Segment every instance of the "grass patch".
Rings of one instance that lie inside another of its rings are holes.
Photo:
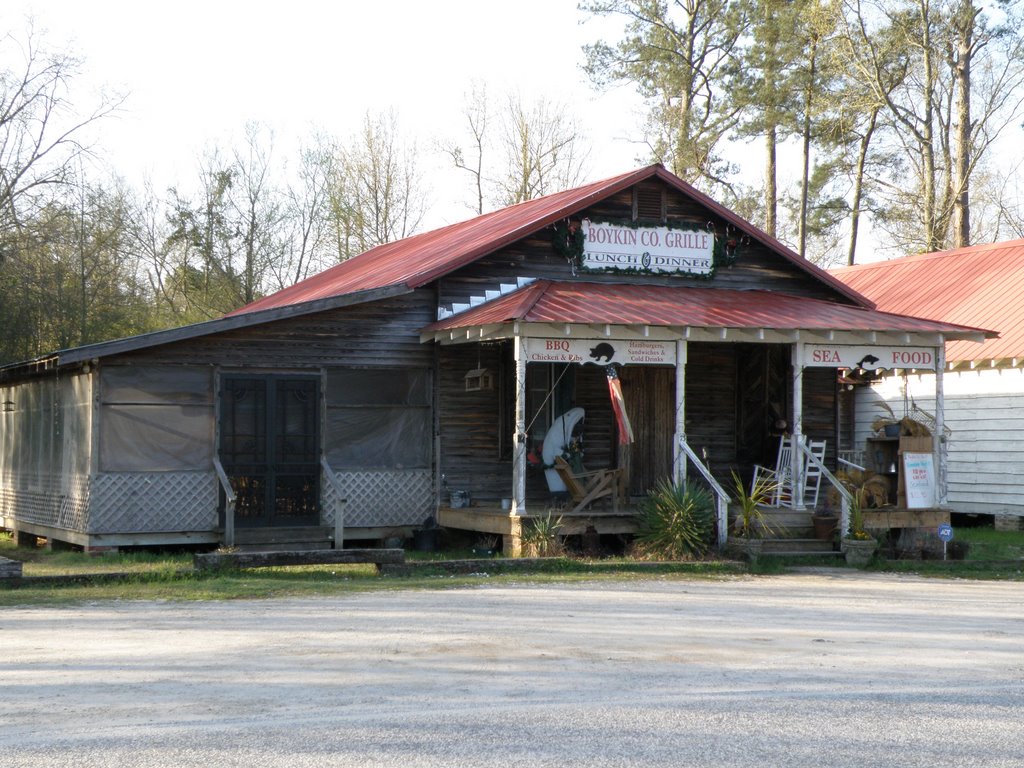
[[[131,552],[93,556],[78,552],[53,552],[40,548],[17,548],[8,534],[0,533],[0,556],[21,561],[26,582],[16,588],[0,582],[0,606],[31,605],[59,605],[101,601],[132,600],[200,601],[355,594],[368,591],[419,589],[442,589],[491,584],[527,584],[536,585],[593,582],[625,582],[655,579],[721,579],[751,573],[759,575],[783,574],[792,566],[846,567],[839,557],[799,558],[761,557],[752,568],[738,561],[705,559],[680,562],[647,562],[625,557],[598,559],[562,557],[534,561],[525,569],[520,561],[497,557],[481,560],[474,573],[454,573],[444,568],[444,561],[476,558],[470,550],[407,553],[407,562],[416,566],[403,576],[379,575],[373,565],[318,565],[203,572],[193,572],[190,553]],[[966,561],[875,561],[868,570],[950,578],[1024,580],[1024,532],[999,532],[988,529],[958,529],[957,539],[971,544]],[[53,583],[32,581],[34,577],[62,579]],[[81,577],[81,583],[68,583],[67,577]]]

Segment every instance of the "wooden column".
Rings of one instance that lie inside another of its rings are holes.
[[[944,370],[946,366],[944,343],[935,348],[936,369],[935,382],[935,432],[933,449],[937,465],[937,485],[936,502],[939,507],[945,507],[948,502],[948,446],[944,433]]]
[[[526,426],[526,356],[525,341],[517,332],[514,342],[515,376],[516,380],[515,401],[515,426],[513,438],[513,494],[511,512],[512,517],[526,514],[525,504],[526,488],[526,455],[527,449]]]
[[[681,444],[685,437],[685,374],[688,348],[685,340],[676,340],[675,418],[675,426],[673,452],[674,479],[677,484],[685,481],[687,472],[687,460]]]
[[[803,498],[803,457],[797,446],[802,445],[802,420],[803,378],[805,353],[803,342],[798,342],[793,345],[793,358],[792,362],[793,378],[793,423],[792,436],[793,440],[792,467],[792,478],[793,496],[792,505],[794,509],[804,509]]]

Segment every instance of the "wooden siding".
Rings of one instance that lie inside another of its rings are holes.
[[[731,469],[735,466],[737,451],[735,423],[737,388],[737,345],[725,344],[696,344],[688,344],[688,358],[686,368],[686,432],[688,443],[700,455],[706,450],[711,471],[720,482],[728,483]]]
[[[573,276],[567,260],[556,253],[551,244],[553,229],[548,228],[477,261],[439,281],[441,306],[463,302],[503,283],[513,283],[517,275],[568,282],[624,282],[660,285],[773,290],[811,298],[845,301],[834,291],[758,243],[741,245],[737,264],[719,268],[712,280],[694,277],[596,273],[583,273]],[[721,236],[727,226],[705,209],[676,191],[666,188],[667,194],[667,212],[669,223],[689,222],[704,229],[710,222]],[[633,212],[633,193],[630,188],[587,209],[578,218],[589,216],[630,220]]]
[[[944,374],[945,421],[951,431],[948,442],[948,503],[953,512],[1024,516],[1024,370],[1019,368],[968,371]],[[876,404],[880,399],[888,402],[898,418],[905,414],[904,402],[909,404],[911,417],[913,404],[930,414],[935,414],[935,374],[919,374],[906,376],[906,401],[902,389],[905,380],[901,377],[887,377],[857,392],[857,435],[862,444],[870,432],[870,423],[880,414]]]
[[[431,345],[420,343],[419,330],[436,318],[436,301],[433,289],[421,289],[410,294],[386,299],[214,334],[150,348],[105,359],[107,363],[151,364],[155,363],[219,365],[223,367],[277,370],[317,368],[331,366],[360,367],[407,367],[430,368],[433,364]]]

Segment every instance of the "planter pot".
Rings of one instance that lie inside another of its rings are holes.
[[[845,539],[843,542],[843,549],[847,564],[856,567],[864,567],[870,563],[878,547],[878,542],[873,539],[864,540],[852,539]]]
[[[763,547],[763,539],[758,538],[730,537],[727,542],[727,547],[731,552],[744,558],[752,563],[756,562],[760,555]]]
[[[898,423],[892,423],[884,425],[883,429],[883,435],[890,438],[900,436],[901,425]]]
[[[839,518],[835,515],[816,515],[812,515],[812,522],[814,529],[815,538],[819,540],[829,540],[834,537],[837,527]]]

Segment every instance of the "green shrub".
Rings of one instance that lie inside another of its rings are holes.
[[[650,556],[673,559],[703,555],[711,545],[714,528],[715,510],[713,497],[706,489],[686,483],[675,484],[667,480],[662,480],[649,492],[640,509],[636,539],[644,553]]]

